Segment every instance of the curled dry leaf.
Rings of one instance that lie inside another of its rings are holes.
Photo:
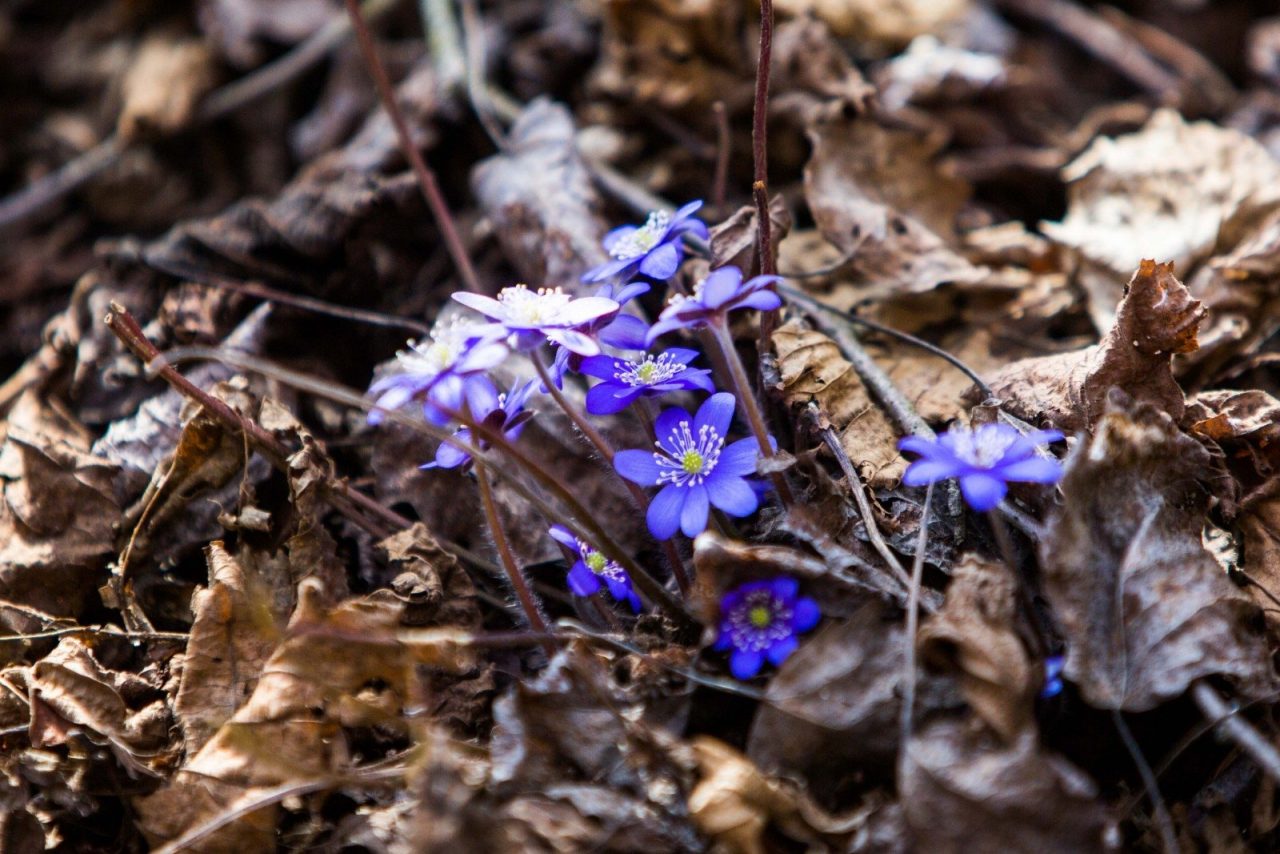
[[[922,660],[933,669],[953,674],[959,681],[961,691],[977,717],[987,724],[1006,744],[1013,744],[1032,725],[1033,701],[1040,685],[1038,668],[1033,667],[1019,633],[1017,581],[1004,564],[988,562],[969,554],[954,567],[943,608],[922,625],[917,642]]]
[[[32,607],[56,616],[78,616],[113,549],[120,510],[113,486],[118,467],[107,460],[90,454],[90,437],[84,428],[37,397],[34,391],[26,391],[17,399],[6,420],[4,443],[0,450],[0,480],[3,490],[3,504],[0,508],[0,586],[7,601]]]
[[[866,474],[874,485],[890,485],[899,479],[906,465],[896,446],[898,434],[881,409],[872,401],[857,374],[832,340],[822,333],[806,328],[801,321],[792,319],[776,330],[773,339],[781,381],[779,389],[789,406],[802,407],[813,401],[818,404],[840,436],[841,443],[853,464]]]
[[[1265,219],[1229,253],[1211,259],[1190,284],[1194,293],[1203,300],[1209,312],[1208,322],[1202,334],[1203,352],[1193,358],[1198,363],[1208,363],[1208,368],[1218,368],[1234,355],[1254,350],[1275,332],[1280,321],[1280,226],[1280,208]]]
[[[806,16],[779,22],[774,34],[769,106],[771,115],[791,116],[802,127],[815,119],[819,112],[837,112],[847,108],[860,113],[866,112],[877,90],[865,79],[826,25],[819,20]]]
[[[1276,686],[1256,607],[1231,583],[1201,542],[1209,495],[1198,479],[1210,474],[1210,454],[1200,443],[1180,432],[1170,417],[1148,404],[1126,405],[1116,396],[1091,437],[1072,452],[1062,481],[1063,507],[1049,525],[1040,548],[1046,594],[1067,639],[1066,677],[1077,684],[1086,700],[1099,708],[1144,711],[1182,694],[1194,680],[1209,676],[1228,677],[1243,697],[1261,697]]]
[[[1090,311],[1099,330],[1109,327],[1121,295],[1117,283],[1145,257],[1167,258],[1188,275],[1217,248],[1234,246],[1245,235],[1245,229],[1280,205],[1280,164],[1257,141],[1239,132],[1204,121],[1189,123],[1172,110],[1159,110],[1140,131],[1119,138],[1101,137],[1062,171],[1068,186],[1069,208],[1062,223],[1043,222],[1044,233],[1078,253],[1082,262],[1081,280],[1090,298]]]
[[[1103,842],[1109,819],[1091,780],[1065,760],[1041,749],[1035,729],[1024,730],[1011,744],[1002,744],[986,727],[973,720],[941,718],[916,731],[902,761],[899,794],[915,850],[952,854],[971,851],[1066,852],[1094,852],[1108,849]]]
[[[985,271],[971,264],[953,248],[956,217],[971,193],[968,184],[942,172],[935,161],[940,142],[910,131],[885,128],[871,119],[832,115],[815,120],[807,130],[814,151],[804,170],[806,200],[816,223],[828,240],[850,257],[850,268],[866,298],[929,291],[945,283],[979,281]]]
[[[951,104],[999,89],[1008,82],[1008,71],[1002,58],[992,54],[975,52],[944,44],[932,35],[923,35],[913,40],[906,51],[884,65],[876,79],[882,105],[889,110],[897,110],[912,104],[939,102]]]
[[[123,78],[123,105],[117,126],[121,140],[128,141],[155,134],[166,135],[183,129],[192,118],[198,102],[216,83],[213,56],[204,41],[160,35],[145,39],[133,60],[133,64]]]
[[[758,219],[755,206],[742,206],[727,219],[710,229],[711,267],[716,268],[727,265],[733,265],[745,270],[751,269],[756,245],[758,241]],[[775,267],[779,243],[786,238],[792,223],[792,217],[782,196],[776,195],[770,200],[769,209],[772,248],[774,253]]]
[[[587,167],[576,145],[574,120],[566,106],[542,97],[525,108],[512,127],[505,150],[475,166],[471,183],[480,204],[492,224],[506,256],[525,281],[541,286],[563,286],[574,289],[583,271],[607,260],[598,241],[607,227],[596,211],[601,203]]]
[[[1008,411],[1030,422],[1050,424],[1070,433],[1092,427],[1102,417],[1111,388],[1118,388],[1137,401],[1148,403],[1180,421],[1185,408],[1185,397],[1173,375],[1171,365],[1173,355],[1194,351],[1197,346],[1197,330],[1205,309],[1175,276],[1172,264],[1143,260],[1130,280],[1111,329],[1099,344],[1078,351],[1017,361],[987,378],[994,396],[1003,402]]]

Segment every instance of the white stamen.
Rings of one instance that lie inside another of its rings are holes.
[[[611,256],[618,260],[631,260],[649,253],[666,234],[670,221],[670,215],[662,211],[655,211],[650,213],[644,225],[616,241],[610,251]]]
[[[784,640],[792,634],[793,608],[785,601],[766,589],[750,591],[726,616],[732,644],[737,648],[746,651],[763,651],[779,641]],[[767,626],[758,626],[751,621],[752,612],[758,608],[766,609],[771,617]]]
[[[657,484],[673,483],[679,486],[696,486],[701,484],[715,468],[725,441],[711,425],[705,425],[699,429],[696,440],[691,431],[691,421],[682,421],[669,435],[666,446],[656,442],[659,451],[654,453],[654,459],[660,470]]]
[[[1015,430],[1002,430],[993,425],[984,425],[975,430],[953,430],[954,451],[957,457],[968,464],[982,468],[991,468],[1000,461],[1020,436]]]
[[[629,367],[615,371],[615,379],[631,387],[647,387],[666,382],[688,366],[667,352],[655,358],[647,355],[643,360],[625,360],[624,363]]]
[[[465,351],[466,340],[477,323],[460,317],[455,317],[447,321],[442,320],[437,322],[424,342],[408,342],[409,350],[397,352],[397,359],[404,373],[427,378],[433,377],[450,368]]]
[[[522,325],[534,326],[551,321],[559,314],[572,299],[571,295],[565,293],[559,288],[542,288],[535,291],[530,289],[525,285],[521,284],[502,289],[497,298],[505,310],[505,320]]]

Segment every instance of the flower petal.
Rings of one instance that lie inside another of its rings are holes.
[[[685,410],[678,407],[672,407],[662,411],[655,421],[654,430],[656,440],[667,450],[671,452],[672,448],[668,443],[672,433],[679,430],[682,423],[691,421],[690,416]]]
[[[756,474],[759,456],[759,444],[754,438],[746,438],[728,444],[722,451],[715,470],[717,474],[721,473],[741,477]]]
[[[566,547],[576,552],[578,549],[578,540],[568,529],[560,525],[553,525],[548,532],[551,537]]]
[[[796,579],[786,576],[780,576],[765,584],[774,596],[783,600],[789,601],[795,598],[799,591],[799,583]]]
[[[620,370],[625,367],[624,361],[608,355],[597,355],[584,358],[578,368],[579,372],[585,375],[605,380],[612,380]]]
[[[599,340],[609,346],[624,350],[641,350],[646,348],[645,339],[650,326],[641,318],[628,314],[620,314],[598,333]]]
[[[626,388],[612,383],[604,382],[596,385],[589,390],[585,398],[585,405],[588,413],[599,416],[615,414],[628,407],[640,394],[639,390]]]
[[[588,270],[582,276],[582,281],[588,283],[594,283],[607,280],[617,275],[628,268],[634,266],[635,259],[617,259]]]
[[[733,517],[748,517],[758,509],[759,500],[755,492],[742,477],[726,474],[719,477],[714,476],[721,474],[718,470],[705,481],[705,487],[712,505]]]
[[[927,485],[959,475],[965,468],[959,464],[949,461],[920,459],[912,462],[904,473],[902,479],[904,485],[913,487]]]
[[[730,657],[730,671],[735,678],[745,681],[750,679],[757,675],[764,661],[763,653],[756,651],[735,650]]]
[[[452,294],[454,300],[490,318],[502,318],[505,314],[505,309],[501,302],[491,297],[463,291]]]
[[[736,402],[734,396],[727,392],[721,392],[711,396],[701,404],[694,418],[693,429],[695,434],[705,426],[709,426],[722,437],[727,435],[732,419]]]
[[[639,264],[639,272],[648,277],[662,281],[670,279],[678,269],[682,258],[682,253],[678,241],[670,241],[660,245],[647,254]]]
[[[606,233],[602,240],[602,245],[606,252],[612,252],[613,247],[622,239],[633,234],[638,230],[638,226],[632,225],[624,225],[613,229]]]
[[[800,597],[795,602],[793,607],[792,628],[797,633],[808,632],[817,625],[821,618],[821,613],[816,601],[807,597]]]
[[[678,223],[686,219],[701,208],[704,204],[702,200],[694,200],[680,207],[673,215],[671,221],[673,223]]]
[[[448,469],[455,468],[470,460],[470,455],[461,449],[447,442],[442,442],[438,448],[435,457],[435,467]],[[469,430],[461,430],[456,435],[458,439],[469,444],[470,440]]]
[[[1007,485],[997,477],[984,473],[963,474],[960,478],[961,492],[972,509],[983,512],[996,508],[1007,492]]]
[[[750,308],[762,311],[772,311],[782,306],[783,300],[777,293],[767,290],[761,290],[749,294],[742,298],[733,302],[732,308]]]
[[[554,321],[551,325],[576,327],[618,311],[620,307],[617,302],[609,298],[592,296],[573,299],[566,304],[555,314]]]
[[[706,530],[709,510],[709,499],[707,487],[703,485],[696,485],[685,488],[685,495],[680,519],[681,531],[691,539]]]
[[[496,386],[488,377],[479,376],[464,384],[463,389],[465,398],[474,419],[483,420],[492,412],[499,408],[499,393]]]
[[[952,455],[936,441],[932,441],[920,436],[909,436],[899,440],[898,445],[899,450],[914,453],[930,459],[935,459],[942,457],[950,459]]]
[[[781,665],[798,647],[799,643],[796,637],[790,636],[772,645],[767,651],[767,657],[769,662],[775,666]]]
[[[1048,484],[1055,483],[1063,476],[1063,469],[1057,461],[1041,457],[1033,457],[1029,459],[1020,460],[997,467],[992,473],[1007,481],[1027,482]]]
[[[652,346],[655,341],[663,335],[681,328],[691,327],[695,325],[672,314],[671,316],[661,318],[651,326],[645,337],[645,347]]]
[[[703,304],[709,308],[719,308],[737,293],[742,281],[742,272],[737,266],[729,265],[715,269],[709,273],[702,283],[701,300]]]
[[[642,450],[624,450],[618,452],[614,458],[614,468],[623,477],[643,486],[654,486],[658,481],[660,470],[651,452]]]
[[[612,299],[620,305],[624,305],[631,300],[650,291],[651,285],[642,281],[635,281],[629,283],[618,289],[616,293],[598,293],[597,296],[605,296]]]
[[[679,530],[686,490],[674,484],[668,484],[651,500],[646,519],[650,531],[657,540],[668,540]]]
[[[570,589],[576,596],[591,596],[598,592],[601,586],[599,578],[581,561],[577,561],[567,574],[567,582]]]
[[[578,331],[569,329],[550,329],[545,331],[545,336],[548,340],[559,344],[569,350],[582,356],[588,357],[600,354],[599,344],[588,335]]]

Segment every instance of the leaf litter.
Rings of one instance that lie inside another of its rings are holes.
[[[0,393],[0,849],[491,851],[1273,851],[1278,845],[1275,646],[1280,626],[1280,397],[1275,319],[1280,275],[1275,23],[1258,4],[1126,4],[1123,11],[1079,0],[866,3],[860,0],[779,0],[762,29],[760,5],[666,0],[525,4],[352,3],[373,37],[374,65],[338,3],[210,0],[179,10],[101,3],[20,4],[0,12],[8,125],[0,140],[0,354],[9,375]],[[635,361],[614,369],[621,410],[586,395],[597,352]],[[363,392],[376,376],[409,390],[372,424]],[[472,275],[499,306],[480,315],[453,305]],[[645,274],[586,284],[582,275],[612,261]],[[676,364],[708,371],[718,396],[670,374]],[[475,332],[438,348],[424,336],[463,321]],[[404,150],[398,122],[433,174],[423,182]],[[757,77],[763,34],[772,51],[767,99]],[[459,360],[488,346],[503,353],[475,371]],[[385,73],[396,101],[390,114],[375,80]],[[451,444],[471,459],[442,468]]]

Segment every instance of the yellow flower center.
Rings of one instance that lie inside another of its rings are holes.
[[[600,551],[591,551],[586,556],[584,561],[589,569],[596,574],[600,574],[605,568],[607,564],[607,559]]]
[[[704,464],[704,457],[697,450],[689,449],[683,455],[681,459],[681,467],[686,474],[695,475],[702,471]]]
[[[748,619],[750,623],[754,628],[761,629],[768,627],[772,621],[772,614],[769,608],[761,605],[750,608],[748,615]]]

